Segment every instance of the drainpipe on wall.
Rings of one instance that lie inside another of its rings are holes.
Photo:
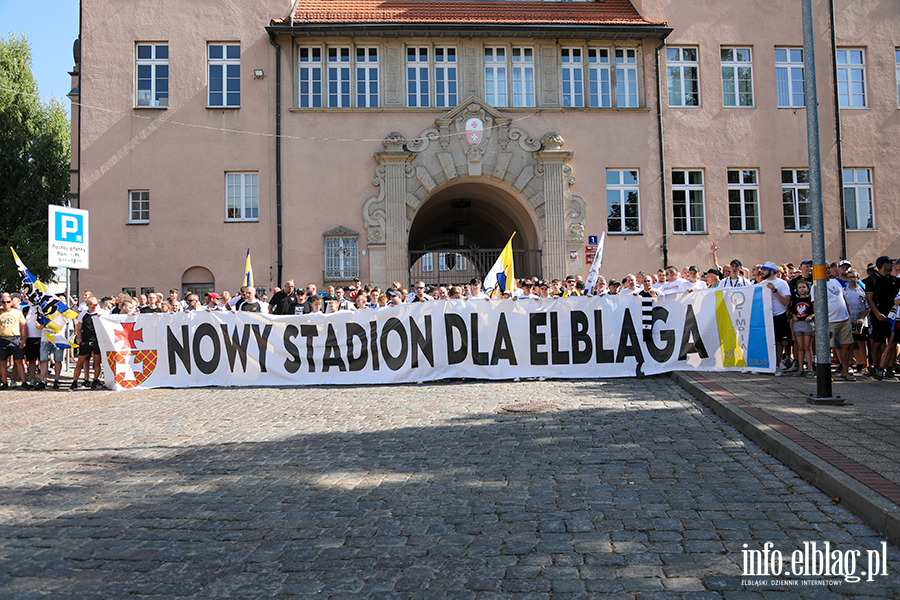
[[[668,248],[667,209],[666,178],[662,110],[662,92],[660,51],[666,44],[664,39],[655,49],[657,96],[658,136],[659,150],[660,176],[661,201],[662,217],[662,236],[663,268],[669,265]]]
[[[835,18],[834,0],[829,0],[830,16],[831,48],[833,87],[833,94],[835,122],[836,157],[837,165],[840,232],[841,232],[841,248],[840,259],[847,259],[847,236],[843,187],[842,133],[841,124],[841,119],[837,81],[837,70]]]
[[[275,48],[276,70],[276,135],[275,139],[276,165],[276,220],[277,256],[277,284],[282,287],[283,263],[282,211],[282,161],[281,138],[281,83],[282,79],[281,70],[281,46],[276,42],[274,33],[270,32],[270,42]]]

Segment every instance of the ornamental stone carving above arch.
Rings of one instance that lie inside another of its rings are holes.
[[[388,134],[383,141],[384,151],[374,154],[378,162],[373,183],[380,191],[363,202],[363,211],[368,245],[377,252],[379,245],[384,247],[385,268],[390,272],[400,270],[400,261],[405,265],[409,227],[419,208],[433,190],[459,179],[481,178],[506,185],[526,202],[539,220],[544,240],[544,268],[556,273],[564,273],[567,250],[583,244],[586,203],[582,197],[569,191],[575,180],[570,162],[574,152],[565,149],[563,136],[553,130],[537,138],[516,126],[514,120],[472,95],[456,107],[435,121],[435,125],[410,138],[397,131]]]

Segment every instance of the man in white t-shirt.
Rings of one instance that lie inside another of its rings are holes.
[[[777,267],[774,262],[769,261],[759,267],[759,272],[763,279],[755,285],[765,285],[772,291],[773,295],[772,301],[773,325],[775,336],[776,358],[776,365],[780,364],[784,344],[790,342],[790,328],[787,318],[787,307],[790,301],[790,289],[787,282],[777,277]],[[782,376],[780,367],[776,366],[775,377]]]
[[[678,269],[673,266],[667,266],[665,270],[666,282],[658,288],[658,293],[661,295],[673,294],[687,291],[692,289],[689,281],[681,278]]]
[[[688,273],[688,279],[691,283],[691,287],[696,290],[702,289],[706,289],[708,287],[706,282],[700,279],[699,278],[700,272],[699,267],[695,265],[690,265]]]

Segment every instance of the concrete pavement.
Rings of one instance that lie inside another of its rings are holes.
[[[265,388],[74,392],[4,392],[0,402],[0,598],[224,598],[239,597],[348,598],[691,598],[900,598],[897,549],[855,515],[766,453],[666,376],[641,379],[590,381],[464,382],[349,388]],[[816,542],[821,549],[826,542],[844,559],[860,557],[852,576],[747,573],[747,553],[772,548],[788,557]],[[885,548],[885,573],[852,580]],[[774,379],[734,374],[737,389],[768,385]]]

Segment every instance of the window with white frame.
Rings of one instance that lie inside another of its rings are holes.
[[[150,203],[148,190],[134,190],[129,192],[129,215],[128,222],[131,224],[145,224],[149,223],[150,217]]]
[[[750,48],[742,48],[722,47],[721,52],[721,60],[723,87],[723,104],[727,107],[754,107],[752,68],[752,54]]]
[[[535,72],[534,49],[530,47],[513,47],[511,51],[512,57],[512,87],[513,107],[535,107]]]
[[[874,222],[873,191],[871,169],[843,169],[843,187],[846,229],[851,230],[871,230],[875,229]]]
[[[839,49],[836,52],[839,108],[867,108],[866,73],[865,51],[861,49]]]
[[[582,48],[561,48],[561,66],[562,100],[564,107],[580,107],[584,106],[584,68],[582,56],[583,51]]]
[[[377,48],[356,46],[356,53],[356,107],[379,107],[379,76],[378,53]]]
[[[666,56],[668,87],[668,102],[670,107],[694,107],[700,105],[698,48],[694,47],[669,47],[666,51]]]
[[[672,170],[672,179],[674,231],[680,233],[702,233],[706,231],[705,223],[704,174],[702,170]]]
[[[239,43],[208,43],[208,106],[217,108],[224,107],[239,107],[241,102],[241,68],[240,61],[241,51]]]
[[[298,107],[303,108],[322,108],[322,50],[318,47],[299,47],[298,52]]]
[[[808,231],[811,227],[811,213],[809,195],[809,173],[807,169],[782,169],[782,185],[783,207],[784,227],[785,231]]]
[[[637,54],[637,49],[615,49],[616,65],[616,89],[617,105],[619,108],[628,107],[638,107],[638,101]]]
[[[429,48],[410,46],[407,50],[407,107],[430,107],[430,91],[429,80],[430,71]]]
[[[434,58],[434,71],[435,107],[454,107],[457,103],[457,59],[455,47],[439,47],[433,48]]]
[[[226,221],[259,221],[259,178],[258,173],[250,172],[248,173],[226,173]]]
[[[433,253],[429,252],[422,255],[421,262],[423,272],[433,272]]]
[[[804,68],[803,48],[775,48],[776,86],[777,106],[781,108],[805,108]]]
[[[758,171],[754,169],[727,170],[729,213],[730,232],[756,232],[760,230],[759,206],[759,194]]]
[[[607,108],[612,106],[612,100],[609,49],[603,48],[587,48],[588,62],[589,100],[589,107],[600,108]]]
[[[169,99],[169,58],[168,43],[138,43],[136,47],[136,107],[143,108],[163,108],[168,107]]]
[[[327,73],[328,107],[351,108],[351,48],[347,46],[327,47]]]
[[[898,106],[900,106],[900,49],[896,49],[895,51],[896,73],[897,80],[898,102]]]
[[[359,276],[358,257],[358,235],[333,235],[325,234],[325,264],[324,281],[348,281]]]
[[[511,106],[518,107],[535,106],[536,99],[535,92],[535,68],[534,49],[530,47],[515,47],[496,46],[484,48],[485,99],[492,106],[502,107]],[[511,95],[513,104],[508,104]],[[511,69],[511,77],[507,76]]]
[[[380,106],[380,73],[378,48],[369,46],[330,46],[326,47],[310,46],[297,46],[297,104],[299,108],[371,108]]]
[[[609,233],[640,233],[639,187],[638,170],[613,170],[606,170],[607,206],[607,229]]]
[[[508,106],[507,97],[507,64],[506,55],[507,49],[504,47],[484,47],[484,56],[485,98],[489,105],[497,107],[503,107]]]

